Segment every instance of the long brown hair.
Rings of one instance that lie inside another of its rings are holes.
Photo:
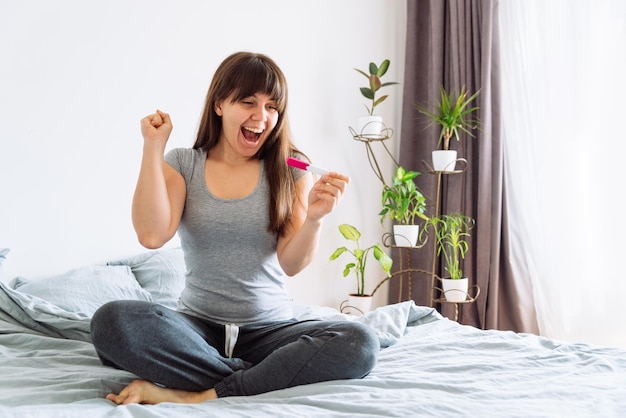
[[[263,54],[247,52],[237,52],[226,58],[219,66],[214,75],[208,91],[194,149],[203,149],[206,153],[218,143],[222,130],[222,121],[215,111],[215,105],[233,95],[233,102],[260,93],[267,95],[277,102],[279,120],[270,135],[254,157],[265,161],[265,171],[270,190],[269,224],[268,229],[279,236],[285,234],[285,228],[292,214],[296,196],[294,178],[290,168],[285,164],[286,158],[300,152],[294,145],[288,122],[287,109],[288,96],[286,80],[283,73],[274,61]]]

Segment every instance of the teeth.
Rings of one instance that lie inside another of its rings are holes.
[[[259,128],[256,128],[244,127],[245,130],[252,132],[256,134],[259,134],[263,132],[263,129]]]

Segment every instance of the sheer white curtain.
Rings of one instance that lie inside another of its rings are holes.
[[[626,137],[626,1],[620,0],[500,0],[500,13],[502,72],[502,109],[505,176],[505,202],[512,227],[510,238],[516,256],[509,262],[519,271],[528,271],[531,276],[541,334],[556,339],[613,346],[626,347],[626,327],[623,320],[626,297]]]

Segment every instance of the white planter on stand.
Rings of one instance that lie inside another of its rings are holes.
[[[419,234],[419,225],[393,225],[394,237],[394,241],[396,246],[405,247],[412,247],[416,246]]]
[[[349,310],[348,313],[355,315],[361,315],[370,311],[372,304],[373,296],[369,295],[359,296],[355,294],[350,294],[348,297],[348,306]]]
[[[464,277],[460,279],[451,279],[447,278],[442,280],[442,284],[444,296],[448,302],[463,302],[467,300],[468,296],[468,285],[469,281],[467,277]]]
[[[440,172],[451,172],[455,171],[457,158],[457,150],[436,150],[432,151],[433,169]]]
[[[370,115],[359,117],[358,122],[358,129],[357,134],[363,137],[372,139],[373,138],[380,138],[383,127],[383,118],[380,116]]]

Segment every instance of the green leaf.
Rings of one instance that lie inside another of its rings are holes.
[[[341,248],[337,248],[330,257],[330,261],[337,259],[339,256],[348,250],[346,247],[339,247]]]
[[[342,235],[347,239],[352,241],[356,241],[360,238],[361,234],[354,226],[347,224],[342,224],[340,225],[339,226],[339,230]]]
[[[374,93],[371,88],[365,87],[361,87],[360,90],[362,95],[366,98],[372,100],[374,99]]]
[[[379,70],[375,63],[373,62],[372,61],[369,65],[369,69],[370,75],[377,75],[379,71]]]
[[[389,275],[392,267],[393,261],[381,248],[380,244],[376,244],[373,248],[374,258],[379,261],[384,271]]]
[[[367,78],[369,78],[369,75],[363,71],[356,68],[354,68],[355,70]]]
[[[402,177],[402,181],[406,183],[420,175],[420,173],[415,171],[407,171]]]
[[[355,267],[355,265],[354,263],[350,263],[346,265],[343,271],[343,276],[346,277],[350,274],[351,269]]]
[[[385,96],[382,96],[374,102],[373,107],[374,105],[374,107],[378,105],[382,102],[387,99],[388,95],[383,95]]]
[[[381,64],[376,73],[379,76],[377,77],[381,77],[387,72],[390,65],[390,61],[389,59],[385,59]]]

